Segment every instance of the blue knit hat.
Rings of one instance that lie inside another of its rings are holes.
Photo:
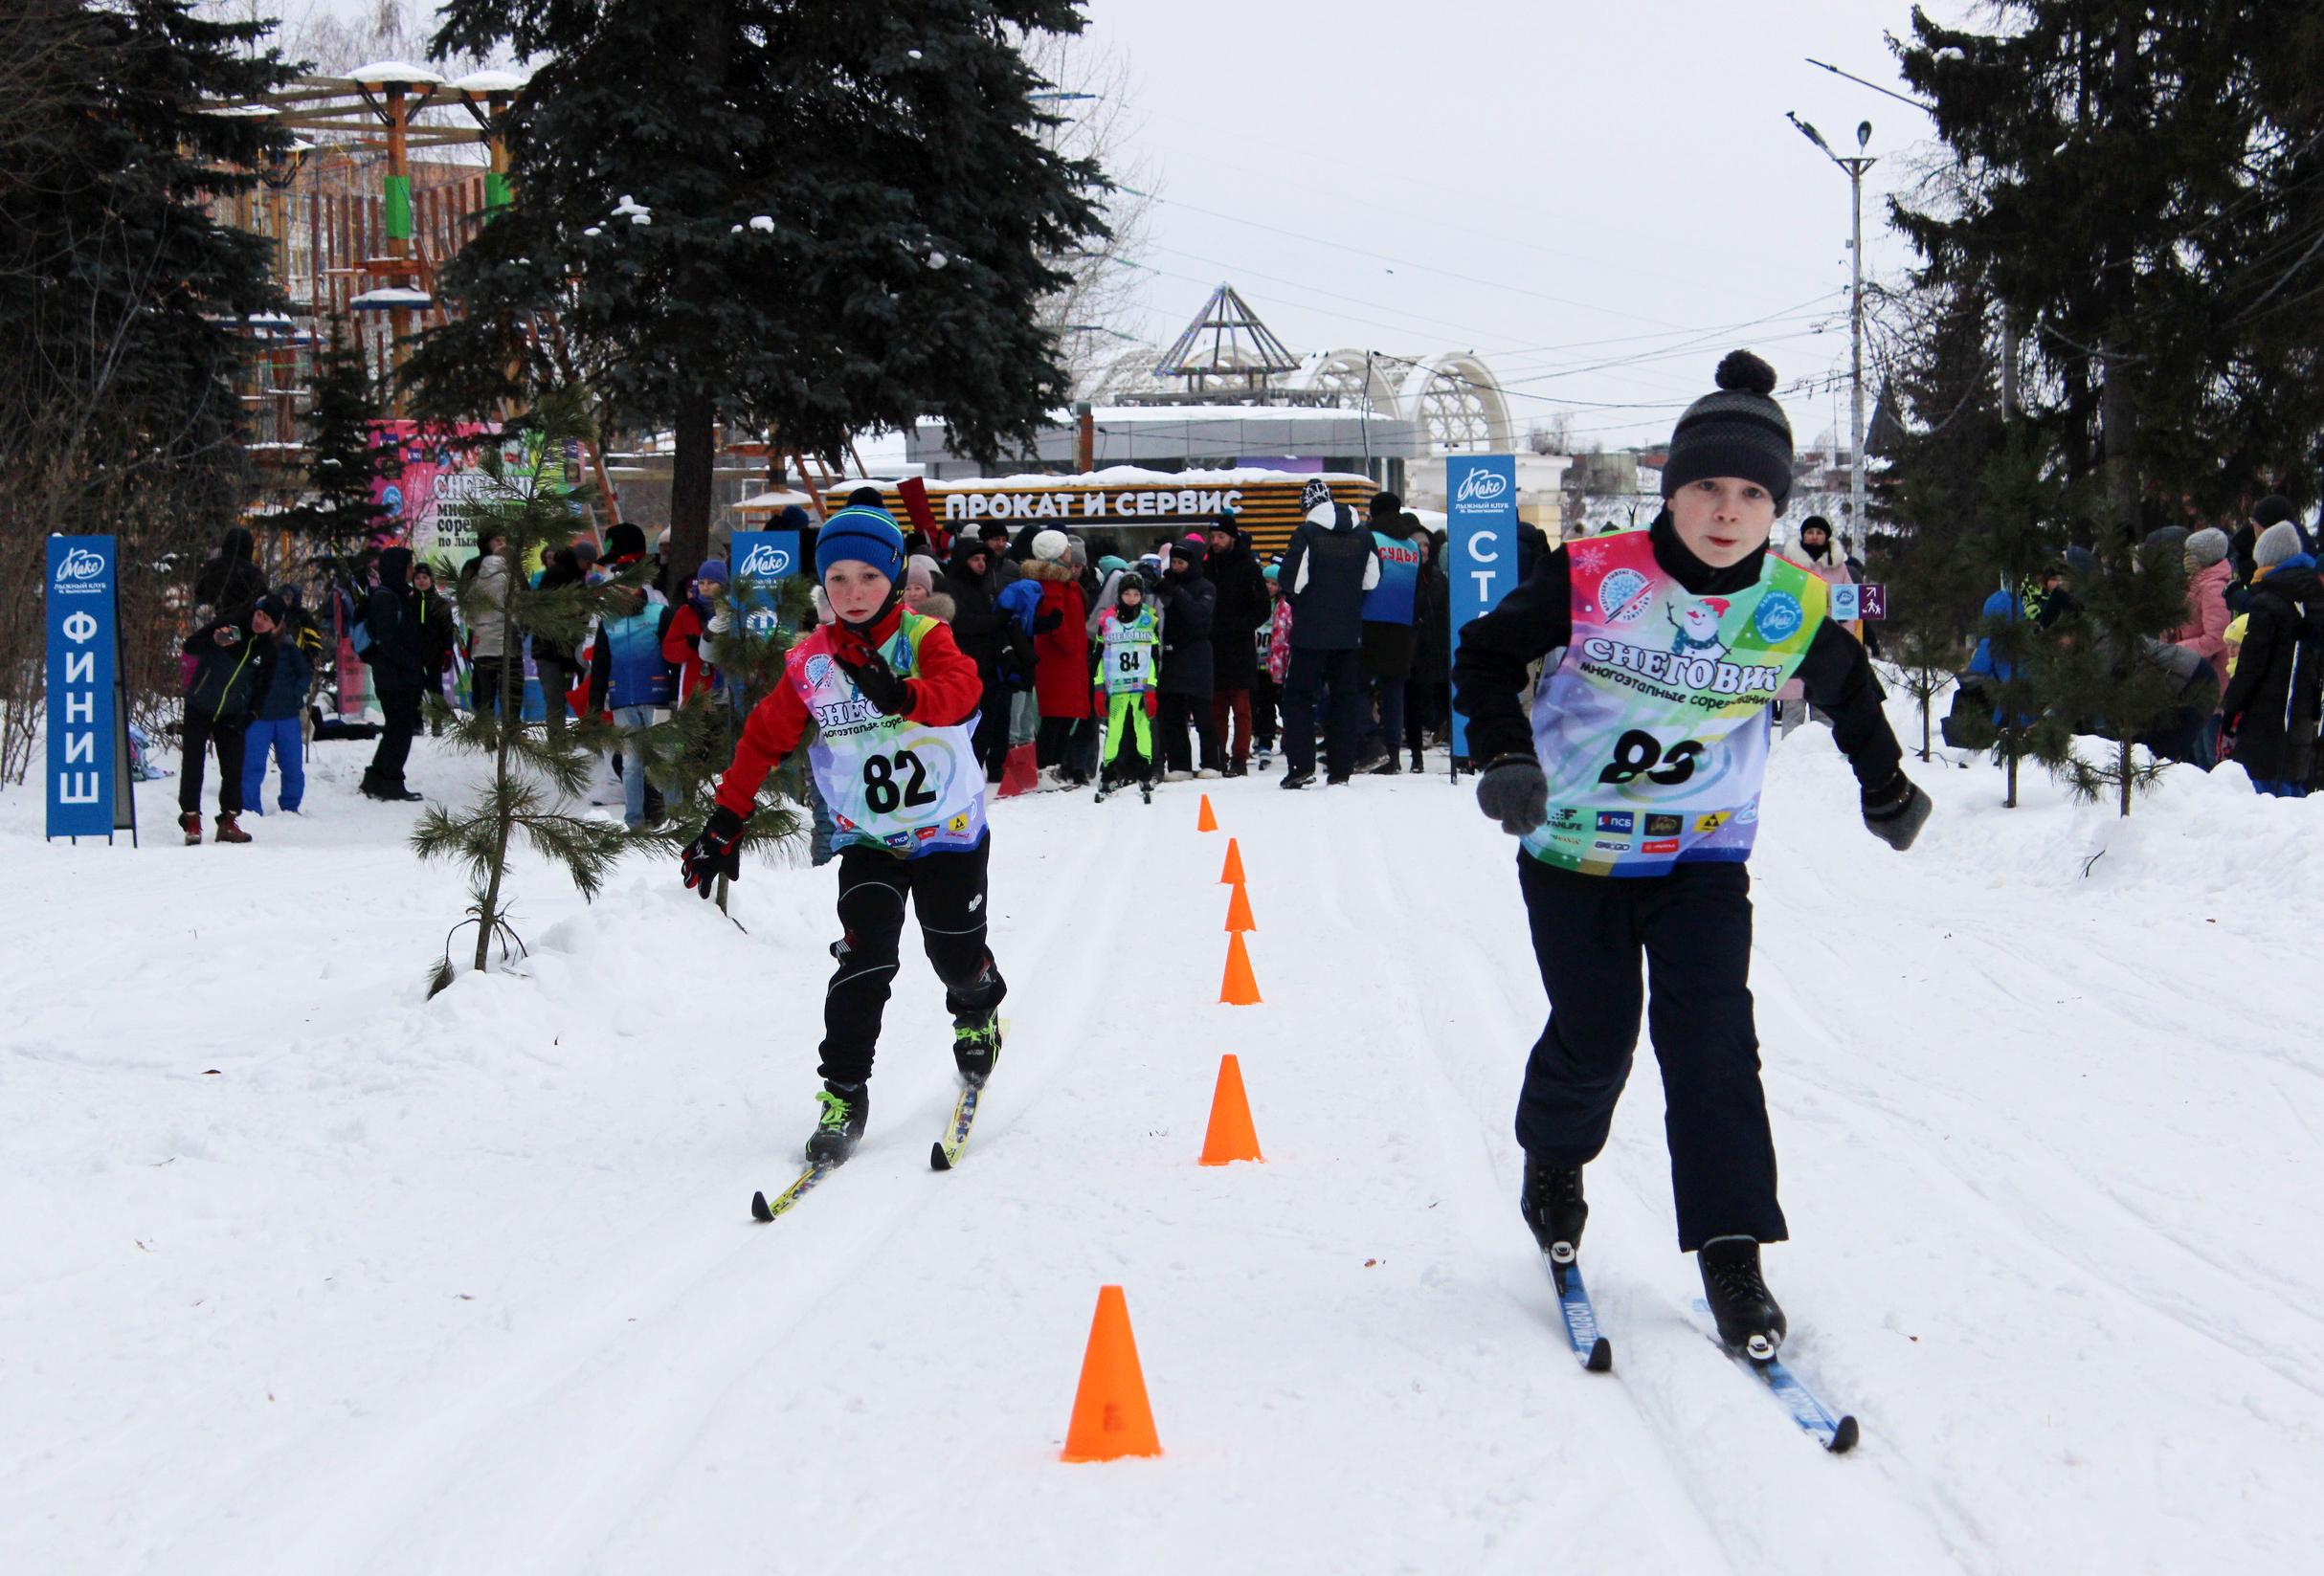
[[[866,563],[893,582],[901,583],[904,576],[905,544],[903,534],[894,518],[883,509],[854,504],[831,514],[820,528],[816,546],[816,572],[819,582],[836,563],[851,560]]]

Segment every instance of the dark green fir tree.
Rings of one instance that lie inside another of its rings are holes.
[[[312,564],[335,585],[360,601],[380,532],[393,527],[394,516],[375,497],[377,482],[396,480],[402,471],[398,447],[373,441],[381,409],[362,346],[351,338],[343,320],[331,319],[328,344],[317,358],[309,411],[305,488],[299,501],[277,517],[278,523],[301,537]]]
[[[588,790],[599,753],[615,743],[610,720],[595,718],[555,728],[525,721],[522,663],[502,663],[497,692],[477,694],[471,711],[448,716],[439,699],[430,699],[436,721],[447,722],[454,748],[489,757],[492,770],[477,799],[462,810],[433,804],[415,826],[412,844],[423,859],[450,859],[466,867],[473,899],[464,921],[477,928],[473,967],[486,969],[497,942],[503,957],[523,945],[510,923],[506,882],[512,851],[521,842],[563,869],[585,899],[593,897],[631,839],[621,827],[565,809]],[[569,542],[590,493],[565,483],[565,440],[592,437],[578,390],[560,390],[507,427],[481,456],[482,494],[469,504],[479,528],[505,536],[507,562],[521,566],[538,550]],[[643,562],[602,583],[534,589],[521,573],[472,579],[459,594],[463,617],[497,614],[506,620],[513,654],[519,631],[569,649],[578,646],[593,619],[642,585],[649,569]],[[431,995],[456,978],[449,940],[432,972]]]
[[[1067,399],[1068,380],[1037,304],[1065,280],[1048,262],[1100,233],[1104,178],[1093,163],[1061,156],[1043,134],[1056,122],[1035,97],[1046,84],[1020,53],[1027,36],[1079,33],[1084,17],[1070,0],[448,0],[436,49],[515,54],[540,62],[507,117],[515,201],[447,269],[442,288],[464,311],[432,335],[409,367],[433,411],[456,416],[489,409],[520,383],[555,376],[548,354],[556,345],[622,419],[674,431],[670,563],[693,565],[707,555],[714,428],[723,421],[772,432],[782,449],[838,458],[855,433],[941,419],[956,450],[986,456],[1021,444]]]

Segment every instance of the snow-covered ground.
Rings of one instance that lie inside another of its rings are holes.
[[[1676,1252],[1650,1057],[1590,1179],[1592,1282],[1618,1352],[1611,1378],[1578,1370],[1515,1205],[1512,1099],[1542,1010],[1506,840],[1439,777],[1285,796],[1267,778],[1207,786],[1249,869],[1261,1008],[1220,1008],[1223,835],[1197,834],[1191,785],[1142,805],[1049,794],[996,806],[994,902],[1014,1032],[967,1160],[949,1176],[926,1165],[951,1084],[939,992],[908,941],[865,1148],[793,1216],[753,1226],[749,1191],[788,1181],[808,1121],[829,921],[829,872],[751,867],[729,924],[642,856],[591,907],[538,868],[517,877],[530,962],[423,1000],[422,974],[463,900],[454,873],[415,866],[400,840],[412,812],[353,798],[366,745],[324,746],[304,820],[266,817],[250,848],[176,847],[166,782],[143,788],[147,847],[42,846],[35,791],[0,797],[10,895],[0,932],[0,1568],[13,1573],[822,1572],[2290,1572],[2314,1568],[2324,1450],[2324,1057],[2314,1027],[2324,804],[2257,800],[2233,771],[2172,781],[2124,825],[2030,782],[2028,809],[2005,813],[1990,768],[1915,766],[1939,812],[1910,856],[1862,832],[1845,766],[1813,727],[1777,750],[1756,859],[1759,1021],[1794,1242],[1767,1254],[1801,1372],[1863,1421],[1860,1452],[1827,1457],[1689,1323],[1694,1266]],[[1097,1287],[1125,1285],[1165,1450],[1162,1458],[1069,1467],[1057,1461]],[[1196,1167],[1218,1052],[1239,1052],[1267,1164]],[[422,748],[412,780],[439,791],[470,771]]]

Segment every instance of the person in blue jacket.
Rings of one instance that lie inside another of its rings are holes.
[[[615,592],[615,605],[602,619],[592,650],[588,709],[591,715],[608,709],[627,741],[653,725],[655,708],[672,704],[675,674],[663,652],[663,637],[674,611],[653,590],[641,589]],[[647,820],[647,775],[641,750],[625,743],[622,764],[625,824],[635,830]]]
[[[263,815],[262,789],[270,749],[279,765],[281,782],[278,804],[280,810],[298,814],[303,796],[303,735],[302,721],[314,667],[288,620],[288,608],[279,595],[260,596],[256,607],[281,631],[275,638],[275,654],[265,690],[259,695],[253,718],[246,730],[242,768],[242,798],[245,809]]]

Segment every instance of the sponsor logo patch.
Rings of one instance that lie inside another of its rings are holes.
[[[947,829],[955,833],[964,832],[967,827],[969,816],[964,812],[952,818],[947,824]]]
[[[1606,574],[1599,584],[1598,598],[1606,621],[1618,623],[1632,622],[1644,614],[1650,601],[1650,584],[1646,576],[1635,569],[1620,567]]]
[[[887,835],[884,840],[888,846],[900,849],[907,849],[911,847],[914,838],[907,832],[898,832]]]
[[[1725,810],[1701,813],[1695,818],[1693,830],[1699,833],[1709,833],[1717,831],[1731,819],[1733,812]]]
[[[1675,837],[1663,839],[1649,840],[1641,844],[1641,852],[1648,854],[1676,854],[1680,847],[1680,839]]]
[[[1594,840],[1594,848],[1598,850],[1620,853],[1627,853],[1632,845],[1626,840],[1608,839],[1601,837]]]
[[[1761,637],[1771,643],[1778,643],[1795,633],[1800,626],[1803,616],[1799,603],[1790,593],[1778,590],[1770,590],[1761,599],[1754,617],[1754,627]]]
[[[940,829],[933,827],[915,829],[914,835],[918,840],[925,841],[931,839],[938,835]]]
[[[1598,811],[1596,817],[1596,830],[1599,832],[1631,832],[1635,826],[1635,817],[1631,811]]]
[[[822,689],[832,664],[832,658],[827,655],[814,655],[805,659],[804,674],[810,693]]]
[[[1645,818],[1643,830],[1648,836],[1669,836],[1679,834],[1682,829],[1682,817],[1671,814],[1648,814]]]

